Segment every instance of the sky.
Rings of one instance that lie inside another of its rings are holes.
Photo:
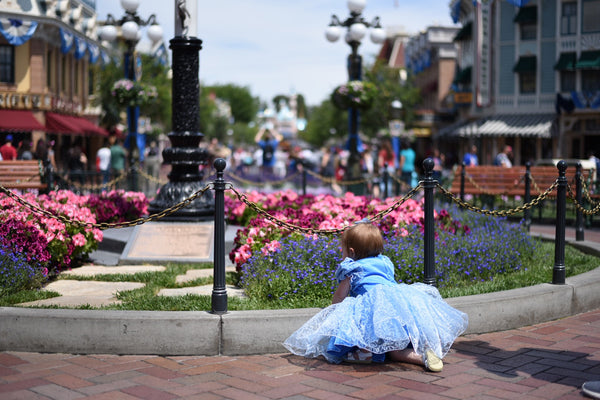
[[[333,89],[347,80],[346,61],[350,48],[342,38],[333,43],[326,40],[325,31],[334,13],[342,21],[350,16],[345,0],[197,0],[197,37],[202,40],[199,74],[202,85],[214,85],[233,84],[249,88],[252,95],[268,103],[276,95],[302,94],[308,106],[317,105],[327,98]],[[454,26],[450,17],[449,0],[368,0],[362,14],[369,23],[378,15],[385,30],[402,30],[410,34],[416,34],[430,26]],[[142,0],[137,14],[144,20],[154,13],[164,32],[164,39],[167,43],[174,35],[174,12],[176,0]],[[118,0],[96,0],[97,19],[103,21],[110,12],[117,19],[125,14]],[[364,64],[371,64],[380,48],[365,37],[359,49]]]

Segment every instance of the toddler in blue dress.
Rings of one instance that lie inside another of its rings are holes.
[[[364,363],[384,361],[386,356],[391,360],[424,365],[429,371],[438,372],[443,368],[442,359],[447,353],[456,338],[466,330],[468,323],[467,315],[449,305],[444,301],[435,287],[420,283],[411,284],[397,283],[394,278],[394,265],[388,257],[382,254],[384,241],[379,229],[371,223],[358,223],[345,230],[341,238],[343,261],[337,268],[335,276],[338,286],[333,296],[332,305],[320,311],[282,343],[291,353],[311,358],[322,356],[329,362],[338,363],[343,361]]]

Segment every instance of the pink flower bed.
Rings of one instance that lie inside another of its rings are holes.
[[[375,199],[348,193],[341,197],[336,197],[329,195],[303,196],[291,191],[282,191],[269,194],[251,192],[246,194],[249,201],[256,203],[276,218],[301,227],[319,229],[338,229],[367,217],[373,217],[379,212],[387,209],[395,204],[398,198],[389,198],[385,200]],[[259,251],[266,255],[279,248],[279,240],[293,232],[275,225],[256,213],[234,195],[227,195],[226,200],[226,214],[230,223],[244,225],[238,232],[234,242],[234,247],[230,254],[230,258],[239,269],[253,254]],[[422,227],[424,218],[422,202],[409,199],[390,213],[378,223],[384,233],[394,232],[398,235],[407,235],[407,226],[416,225]]]
[[[66,224],[59,219],[46,216],[20,204],[4,193],[0,193],[0,246],[25,255],[28,261],[47,265],[51,275],[58,274],[61,270],[78,266],[92,251],[96,250],[104,235],[100,229],[72,224]],[[103,193],[99,195],[81,196],[65,190],[61,190],[44,195],[38,195],[31,193],[23,193],[19,194],[24,200],[56,215],[86,224],[94,224],[103,222],[116,223],[134,220],[147,213],[148,201],[143,193],[126,192],[122,190]]]

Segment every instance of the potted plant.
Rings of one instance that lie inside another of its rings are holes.
[[[331,100],[334,105],[340,109],[345,110],[349,108],[356,108],[365,110],[370,108],[377,93],[377,89],[374,83],[356,80],[354,80],[336,87],[331,96]]]

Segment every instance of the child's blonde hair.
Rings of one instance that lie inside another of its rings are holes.
[[[348,251],[351,247],[354,251],[354,260],[377,256],[383,252],[384,241],[379,228],[371,223],[361,222],[350,227],[344,231],[341,237],[341,245]]]

